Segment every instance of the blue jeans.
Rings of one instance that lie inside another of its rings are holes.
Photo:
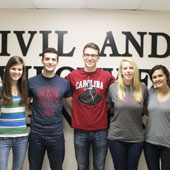
[[[62,170],[62,166],[64,159],[65,149],[65,145],[64,136],[63,134],[56,136],[58,135],[51,135],[53,136],[47,135],[43,135],[32,133],[30,133],[29,138],[29,147],[28,151],[29,165],[29,169],[32,170],[41,170],[46,150],[49,161],[51,170]]]
[[[106,130],[90,131],[76,130],[75,128],[74,133],[74,142],[75,152],[78,168],[78,170],[89,170],[89,156],[90,148],[92,145],[93,159],[93,170],[104,170],[105,165],[105,161],[107,152],[107,137],[108,131]]]
[[[148,170],[161,170],[159,169],[166,170],[170,170],[170,148],[165,147],[157,145],[155,145],[145,142],[144,147],[144,152],[146,161],[148,168]],[[161,161],[161,169],[160,166],[160,159]]]
[[[138,164],[142,151],[144,143],[145,142],[130,143],[132,142],[124,142],[112,140],[108,140],[108,143],[110,151],[113,161],[115,170],[137,170],[138,168]]]
[[[12,149],[13,159],[12,170],[21,170],[23,169],[24,159],[25,161],[25,156],[27,148],[28,141],[28,137],[27,136],[25,137],[0,137],[0,170],[7,170],[8,166],[8,162],[10,150]]]

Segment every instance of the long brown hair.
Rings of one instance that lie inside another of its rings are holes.
[[[24,104],[27,110],[28,109],[29,109],[28,93],[27,86],[26,70],[24,62],[22,58],[18,56],[14,56],[9,59],[5,68],[5,71],[3,76],[2,87],[1,95],[2,99],[2,104],[6,104],[11,103],[13,102],[12,95],[11,85],[10,68],[15,65],[22,64],[23,68],[23,73],[21,77],[18,81],[18,88],[20,96],[21,97],[20,104]]]

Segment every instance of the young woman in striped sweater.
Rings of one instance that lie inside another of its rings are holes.
[[[12,148],[13,157],[12,170],[22,170],[23,168],[24,161],[27,148],[28,140],[28,136],[25,117],[25,109],[28,109],[29,107],[28,97],[27,92],[26,71],[23,59],[22,58],[17,56],[12,56],[9,60],[5,68],[5,70],[2,83],[2,87],[0,87],[0,170],[7,170],[8,168],[8,160],[10,151]]]

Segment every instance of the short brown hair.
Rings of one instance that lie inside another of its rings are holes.
[[[58,51],[54,48],[45,48],[43,51],[42,56],[42,60],[44,57],[46,52],[47,53],[53,53],[57,55],[57,62],[59,60]]]
[[[86,44],[83,49],[83,54],[86,48],[91,48],[95,50],[97,50],[97,51],[99,55],[100,50],[98,45],[92,42],[87,44]]]

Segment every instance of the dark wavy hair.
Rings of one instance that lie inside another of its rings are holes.
[[[3,74],[2,89],[1,94],[0,94],[2,98],[3,99],[2,104],[6,104],[14,102],[13,101],[12,96],[11,85],[10,68],[15,65],[22,64],[23,68],[23,73],[21,77],[18,81],[18,88],[20,96],[21,97],[20,104],[24,104],[27,110],[28,109],[30,108],[28,98],[27,81],[26,74],[26,70],[24,62],[22,58],[18,56],[12,56],[8,61],[6,66],[5,69],[4,76]]]
[[[157,70],[162,70],[165,75],[166,75],[167,81],[168,86],[170,87],[170,74],[168,70],[165,66],[161,65],[156,65],[150,70],[149,75],[151,80],[153,83],[152,74]]]

